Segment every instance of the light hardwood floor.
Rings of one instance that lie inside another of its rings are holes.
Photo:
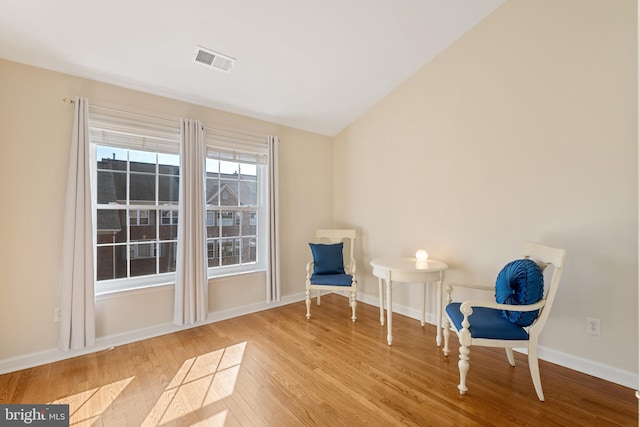
[[[394,346],[386,345],[386,328],[380,325],[378,307],[358,303],[358,321],[352,324],[346,297],[327,295],[319,308],[313,303],[310,321],[306,320],[304,302],[297,303],[123,346],[114,349],[0,376],[0,403],[69,403],[73,426],[240,426],[355,426],[360,425],[481,426],[595,426],[638,425],[637,403],[633,390],[542,361],[540,368],[546,402],[539,402],[530,379],[526,357],[516,353],[516,368],[509,366],[503,350],[472,348],[467,395],[461,397],[456,387],[458,381],[457,354],[445,357],[435,343],[435,325],[426,325],[422,328],[417,320],[394,314]]]

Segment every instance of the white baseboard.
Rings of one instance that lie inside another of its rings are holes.
[[[206,321],[194,324],[178,326],[172,323],[166,323],[118,334],[97,338],[96,343],[93,347],[81,350],[72,350],[65,352],[56,348],[32,353],[21,356],[0,360],[0,374],[8,373],[41,365],[110,349],[114,347],[196,327],[244,315],[266,310],[304,300],[304,293],[284,297],[281,301],[268,304],[266,302],[253,304],[237,308],[210,313]],[[304,313],[300,314],[304,319]]]
[[[88,349],[64,352],[54,348],[17,357],[0,360],[0,374],[11,372],[66,359],[109,349],[113,347],[224,320],[281,306],[304,300],[304,293],[286,296],[279,302],[269,304],[265,303],[258,303],[232,309],[210,313],[206,321],[191,325],[178,326],[171,323],[167,323],[119,334],[98,338],[95,345]],[[614,367],[541,346],[539,350],[539,358],[546,361],[627,387],[635,390],[638,386],[638,373],[626,371]],[[421,315],[421,311],[410,307],[394,304],[393,312],[419,320]],[[360,294],[358,300],[371,305],[379,306],[378,298],[364,294]],[[432,325],[436,324],[434,313],[427,313],[426,321]],[[304,320],[304,312],[300,317]]]
[[[538,346],[538,353],[539,359],[543,360],[583,373],[633,389],[638,389],[638,373],[626,371],[604,364],[552,349],[542,346]],[[393,304],[393,312],[419,320],[421,316],[421,310],[401,305]],[[365,294],[359,295],[358,299],[370,305],[379,306],[379,299]],[[427,323],[434,325],[436,324],[436,316],[432,313],[427,313],[426,318]],[[515,349],[514,350],[526,354],[526,349]]]

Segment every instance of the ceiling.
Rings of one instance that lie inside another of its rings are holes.
[[[118,85],[318,133],[333,136],[356,119],[500,5],[504,0],[192,0],[179,2],[172,0],[2,0],[0,16],[0,58]],[[237,59],[230,73],[218,71],[192,61],[198,45]]]

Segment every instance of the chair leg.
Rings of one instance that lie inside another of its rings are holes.
[[[310,317],[311,296],[311,290],[307,289],[306,292],[306,298],[305,300],[307,312],[306,313],[306,318],[309,319]]]
[[[468,389],[466,386],[466,379],[469,368],[469,357],[470,351],[469,347],[465,346],[460,346],[459,351],[460,352],[458,365],[460,374],[460,383],[458,387],[460,394],[465,394]]]
[[[544,401],[544,395],[542,389],[541,381],[540,377],[538,360],[537,351],[537,345],[535,346],[529,346],[528,353],[528,362],[532,380],[538,397],[540,401]]]
[[[352,309],[352,315],[351,319],[353,323],[354,322],[356,321],[356,308],[357,304],[356,295],[357,297],[356,292],[351,292],[350,297],[350,305]]]
[[[317,290],[317,305],[320,306],[321,296],[321,291],[319,290]]]
[[[508,361],[511,366],[515,366],[515,361],[514,357],[513,350],[512,348],[505,348],[506,353]]]
[[[444,344],[443,348],[443,352],[445,356],[448,356],[450,351],[449,348],[449,340],[451,331],[450,330],[450,323],[448,317],[445,317],[443,330]]]
[[[383,327],[385,322],[384,317],[384,304],[383,287],[382,280],[380,277],[378,280],[379,294],[379,298],[380,318],[380,322]]]

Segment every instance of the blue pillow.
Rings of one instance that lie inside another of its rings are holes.
[[[314,275],[341,274],[345,274],[343,258],[343,242],[335,244],[321,244],[309,243],[312,253],[314,261]]]
[[[542,271],[538,265],[533,261],[529,259],[522,259],[510,262],[499,272],[496,282],[496,302],[501,304],[520,305],[532,304],[538,301],[542,298],[544,289],[544,281]],[[531,325],[537,317],[539,310],[524,312],[501,310],[502,316],[511,322],[519,326],[525,327]]]

